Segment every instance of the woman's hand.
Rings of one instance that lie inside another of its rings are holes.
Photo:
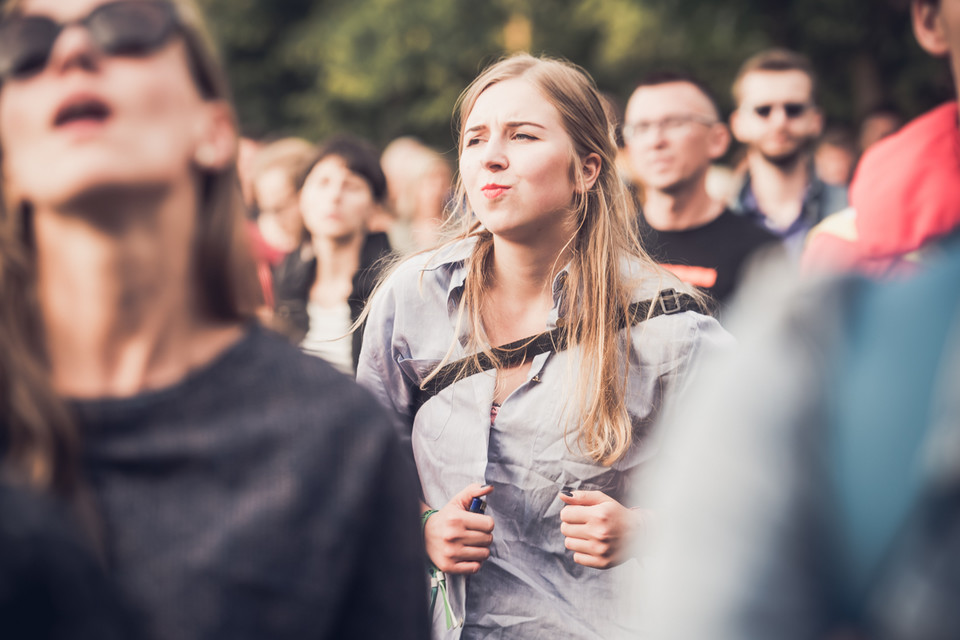
[[[571,497],[561,492],[560,499],[567,505],[561,511],[561,533],[566,537],[565,546],[574,552],[574,561],[585,566],[601,569],[608,569],[632,558],[631,550],[636,534],[643,528],[645,512],[628,509],[604,493],[597,491],[573,491]]]
[[[481,564],[490,556],[489,547],[493,540],[492,535],[494,524],[492,517],[468,511],[472,498],[488,495],[494,487],[472,484],[465,488],[434,514],[428,518],[424,527],[424,536],[427,555],[436,567],[445,573],[456,574],[473,574],[480,570]]]

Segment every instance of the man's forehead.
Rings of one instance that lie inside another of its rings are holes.
[[[799,70],[786,70],[780,71],[758,70],[749,72],[742,78],[740,91],[742,104],[763,104],[775,102],[809,102],[812,97],[812,81],[808,74]]]
[[[692,83],[684,81],[677,81],[660,84],[642,86],[635,90],[628,103],[626,114],[629,120],[631,115],[650,113],[696,113],[711,116],[715,115],[712,103],[703,92]]]

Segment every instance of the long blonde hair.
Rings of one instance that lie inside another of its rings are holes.
[[[36,258],[33,238],[31,206],[27,203],[12,202],[0,175],[0,365],[0,447],[7,477],[41,489],[69,495],[76,487],[78,476],[77,448],[78,438],[67,409],[50,386],[48,360],[36,296]],[[217,320],[234,321],[252,317],[262,297],[247,243],[243,206],[234,165],[220,171],[206,171],[201,174],[202,193],[194,249],[195,276],[199,283],[198,297],[204,313]],[[171,0],[177,14],[179,33],[186,45],[191,75],[205,100],[230,102],[230,93],[223,68],[195,0]],[[4,19],[21,12],[23,0],[10,0],[2,6]],[[0,156],[2,160],[2,140],[0,136]]]
[[[570,383],[576,385],[572,400],[576,410],[567,412],[567,423],[578,425],[578,439],[583,455],[608,466],[623,457],[635,438],[627,408],[626,393],[629,368],[629,344],[622,327],[637,284],[626,267],[631,261],[653,274],[660,271],[643,249],[637,235],[636,210],[616,171],[614,130],[592,79],[585,71],[566,61],[518,54],[487,67],[465,90],[458,101],[456,126],[459,132],[459,150],[463,148],[465,122],[480,95],[496,83],[520,78],[534,85],[558,111],[577,157],[570,159],[576,191],[573,207],[577,229],[570,246],[571,264],[563,287],[568,306],[566,317],[569,349],[578,352],[579,365]],[[483,332],[482,311],[493,252],[493,237],[468,211],[464,218],[464,227],[456,239],[475,238],[460,306],[460,317],[470,319],[472,347],[497,361]],[[601,157],[599,176],[591,188],[587,189],[580,161],[592,153]],[[467,201],[462,177],[458,176],[456,194],[451,202],[463,206]]]

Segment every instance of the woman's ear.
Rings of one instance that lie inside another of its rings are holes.
[[[238,143],[236,126],[232,111],[227,103],[223,101],[213,101],[205,104],[204,112],[199,127],[196,146],[193,159],[196,166],[203,170],[214,171],[221,171],[234,162]]]
[[[596,153],[591,153],[581,160],[581,174],[583,177],[583,183],[584,191],[588,191],[592,188],[599,176],[602,164],[600,156]],[[577,190],[580,191],[579,187]]]
[[[914,33],[919,45],[932,55],[938,57],[947,55],[950,50],[950,44],[945,34],[941,17],[941,3],[928,0],[914,0],[911,4],[911,10]]]

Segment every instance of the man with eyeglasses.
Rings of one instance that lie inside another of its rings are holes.
[[[826,184],[817,177],[812,164],[813,147],[823,128],[823,116],[816,104],[815,76],[809,60],[801,54],[781,49],[772,49],[753,56],[742,65],[733,85],[733,96],[737,106],[730,119],[733,135],[746,146],[746,173],[732,205],[732,209],[782,238],[790,254],[799,257],[807,232],[825,217],[847,207],[846,188]]]
[[[658,73],[648,77],[637,86],[627,105],[623,133],[630,169],[642,188],[644,199],[638,222],[644,245],[653,258],[686,282],[696,286],[722,305],[733,292],[746,258],[762,245],[777,241],[775,236],[729,211],[722,202],[712,199],[707,190],[707,176],[711,163],[725,154],[730,142],[730,134],[709,91],[699,82],[687,76],[670,73]]]

